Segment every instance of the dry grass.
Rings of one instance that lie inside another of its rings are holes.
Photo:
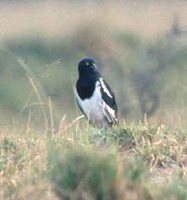
[[[69,123],[64,121],[63,126],[59,132],[53,135],[49,134],[45,131],[39,131],[30,128],[26,133],[25,128],[19,127],[12,129],[1,129],[0,144],[0,178],[1,176],[0,189],[1,199],[51,199],[58,199],[52,188],[57,187],[55,182],[50,182],[48,178],[48,172],[55,166],[59,159],[64,160],[64,156],[70,151],[79,152],[81,148],[86,152],[86,156],[96,155],[92,162],[98,162],[102,165],[97,158],[113,155],[118,160],[115,164],[120,171],[124,165],[127,167],[126,172],[129,180],[123,178],[122,173],[117,179],[116,185],[117,191],[121,190],[119,199],[130,199],[135,200],[139,194],[144,196],[145,188],[152,197],[152,199],[157,199],[158,192],[162,197],[162,190],[166,189],[166,181],[168,186],[173,181],[173,177],[180,177],[180,182],[185,180],[187,176],[187,156],[186,152],[187,148],[186,132],[182,130],[172,130],[163,125],[161,126],[152,126],[147,123],[136,125],[121,125],[121,127],[109,131],[101,130],[97,130],[91,127],[85,125],[85,120],[81,126],[81,122]],[[137,158],[141,159],[147,167],[148,171],[148,176],[143,182],[139,180],[145,170],[141,163],[137,162],[134,166],[129,168],[127,164]],[[76,177],[70,176],[71,182]],[[71,195],[79,191],[77,188]],[[53,176],[61,177],[60,173]],[[83,193],[85,185],[84,184],[81,190]],[[63,179],[64,184],[69,180]],[[67,161],[69,164],[71,167],[71,162]],[[95,170],[93,166],[90,170]],[[159,188],[154,186],[159,184]],[[66,168],[66,162],[63,164]],[[73,168],[75,163],[72,163]],[[58,187],[64,187],[59,185]]]
[[[6,127],[1,127],[0,132],[0,199],[5,200],[43,199],[47,200],[52,199],[58,199],[54,189],[61,187],[56,180],[50,180],[49,175],[62,180],[62,189],[65,182],[77,181],[74,176],[70,176],[69,180],[65,180],[61,172],[61,167],[57,173],[52,171],[56,165],[67,167],[66,162],[78,173],[77,167],[80,162],[69,162],[69,153],[73,152],[75,157],[80,150],[83,161],[88,160],[91,154],[94,158],[91,162],[95,162],[102,167],[102,158],[108,157],[112,154],[116,159],[117,176],[112,187],[116,193],[117,191],[119,200],[155,199],[165,200],[167,195],[169,199],[183,199],[187,198],[186,190],[187,166],[187,141],[186,136],[187,132],[180,127],[186,127],[186,112],[178,110],[175,114],[173,110],[165,109],[164,113],[160,110],[151,122],[147,122],[146,116],[144,123],[134,124],[126,124],[122,118],[120,127],[109,130],[96,130],[79,117],[71,121],[67,121],[65,114],[59,122],[59,126],[55,117],[56,111],[53,107],[53,101],[44,94],[42,89],[36,79],[29,73],[27,64],[19,60],[19,64],[24,68],[27,73],[27,77],[31,85],[31,89],[36,96],[37,102],[42,111],[41,116],[35,119],[41,125],[39,131],[36,127],[32,128],[32,114],[30,110],[28,117],[28,123],[25,125],[10,124]],[[48,1],[33,4],[29,3],[21,4],[2,4],[0,15],[1,23],[0,40],[4,40],[28,35],[45,38],[55,37],[60,38],[77,32],[77,29],[83,24],[90,24],[91,29],[97,28],[99,38],[105,37],[106,42],[104,46],[106,48],[111,44],[111,50],[107,51],[102,54],[96,49],[102,57],[109,56],[122,51],[117,45],[111,43],[105,36],[106,31],[112,34],[129,30],[137,33],[144,37],[154,37],[165,32],[170,28],[175,14],[179,15],[181,27],[187,26],[187,7],[185,1],[177,2],[148,2],[126,1],[119,3],[113,1],[102,3],[87,3],[83,4],[73,3],[74,4]],[[71,192],[70,196],[75,200],[80,193],[86,195],[84,190],[89,183],[85,176],[76,189]],[[88,166],[88,175],[89,169],[94,171],[96,168]],[[41,122],[43,117],[45,122],[43,127]],[[177,180],[173,186],[171,185],[175,179],[176,176]],[[83,37],[80,33],[75,39]],[[168,124],[172,124],[172,128],[167,127]],[[176,190],[172,190],[174,186],[178,186]],[[141,160],[140,163],[136,161],[137,158]],[[167,124],[163,126],[163,120]],[[96,173],[98,177],[101,174]]]
[[[42,133],[38,132],[33,133],[31,130],[25,134],[25,131],[21,130],[20,131],[20,127],[12,130],[1,130],[0,145],[0,155],[1,159],[0,161],[1,193],[2,195],[1,199],[37,199],[49,199],[54,198],[53,192],[51,191],[51,187],[47,181],[45,175],[47,164],[46,162],[48,154],[48,140],[47,135]]]

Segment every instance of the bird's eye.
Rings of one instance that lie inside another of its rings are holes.
[[[89,62],[86,62],[85,65],[88,66],[90,65]]]

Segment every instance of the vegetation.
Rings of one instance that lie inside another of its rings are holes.
[[[148,3],[133,1],[135,3],[116,3],[106,2],[77,4],[57,1],[45,3],[22,3],[18,4],[4,3],[1,9],[0,56],[0,199],[5,200],[46,199],[80,200],[158,200],[187,200],[187,132],[186,125],[187,71],[187,45],[185,25],[186,2],[168,2]],[[115,91],[117,101],[119,108],[120,126],[108,130],[96,129],[91,126],[80,116],[75,103],[73,89],[77,76],[77,64],[80,59],[86,56],[97,58],[101,72]]]
[[[119,128],[115,128],[111,130],[97,130],[89,125],[85,127],[85,122],[81,122],[71,125],[64,121],[67,127],[52,135],[45,132],[37,132],[31,129],[27,130],[9,130],[1,132],[0,145],[0,152],[1,158],[0,162],[1,190],[1,199],[88,199],[133,199],[166,199],[183,199],[187,199],[186,183],[186,167],[187,162],[186,151],[186,132],[183,130],[172,130],[163,125],[158,127],[143,123],[136,126],[131,124],[127,125],[123,125]]]

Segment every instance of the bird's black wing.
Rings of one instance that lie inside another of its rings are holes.
[[[118,107],[117,109],[117,104],[115,98],[115,96],[109,85],[101,78],[99,79],[100,85],[100,89],[102,97],[103,102],[102,106],[103,112],[105,116],[110,124],[117,124],[118,122],[117,115]]]

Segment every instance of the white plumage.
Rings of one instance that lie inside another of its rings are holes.
[[[97,81],[95,85],[95,89],[93,95],[88,99],[82,100],[77,93],[76,89],[75,92],[77,100],[77,101],[79,105],[88,119],[89,120],[91,121],[99,127],[106,127],[108,126],[108,122],[111,123],[113,123],[113,121],[117,120],[115,115],[115,111],[111,108],[103,101],[101,93],[101,88],[103,83],[99,81]],[[105,92],[110,94],[106,87],[104,88]]]

